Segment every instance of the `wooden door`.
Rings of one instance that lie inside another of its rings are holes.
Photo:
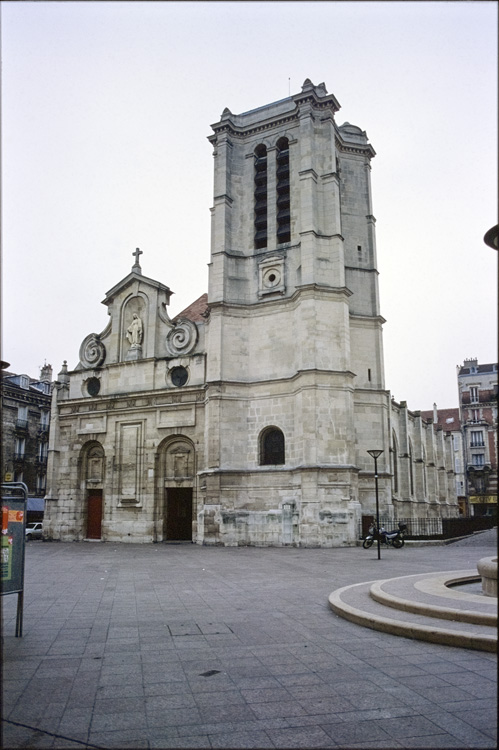
[[[192,488],[167,488],[165,491],[166,508],[165,531],[164,538],[168,541],[192,541]]]
[[[92,490],[88,492],[87,507],[87,539],[101,539],[102,511],[102,490]]]
[[[375,517],[371,515],[363,515],[362,518],[362,538],[365,538],[369,532],[369,528],[374,521],[375,521]]]

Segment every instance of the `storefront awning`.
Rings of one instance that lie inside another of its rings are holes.
[[[44,512],[44,498],[40,497],[27,497],[27,511],[39,511]]]

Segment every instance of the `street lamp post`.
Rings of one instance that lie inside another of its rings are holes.
[[[379,506],[378,483],[377,460],[384,450],[379,450],[374,449],[366,451],[373,457],[375,466],[374,470],[375,482],[376,513],[377,540],[378,560],[380,559],[380,538],[379,515]]]

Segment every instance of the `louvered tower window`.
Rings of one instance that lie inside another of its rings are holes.
[[[290,241],[290,183],[289,160],[289,144],[287,138],[281,138],[277,144],[276,184],[277,196],[277,244],[285,243]]]
[[[254,224],[255,228],[254,241],[254,248],[258,249],[267,247],[267,148],[263,145],[258,145],[255,150],[254,194],[255,204],[255,213]]]

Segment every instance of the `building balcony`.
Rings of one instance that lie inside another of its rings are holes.
[[[21,430],[27,430],[28,428],[28,424],[29,424],[28,420],[22,419],[17,419],[15,425],[16,429]]]
[[[14,461],[24,461],[25,457],[25,453],[23,452],[15,452],[14,455]]]
[[[490,461],[486,461],[481,464],[476,464],[472,462],[468,462],[466,466],[466,471],[469,473],[477,472],[480,473],[489,473],[492,471],[492,467]]]
[[[37,464],[42,466],[47,464],[47,456],[37,456],[36,461]]]

